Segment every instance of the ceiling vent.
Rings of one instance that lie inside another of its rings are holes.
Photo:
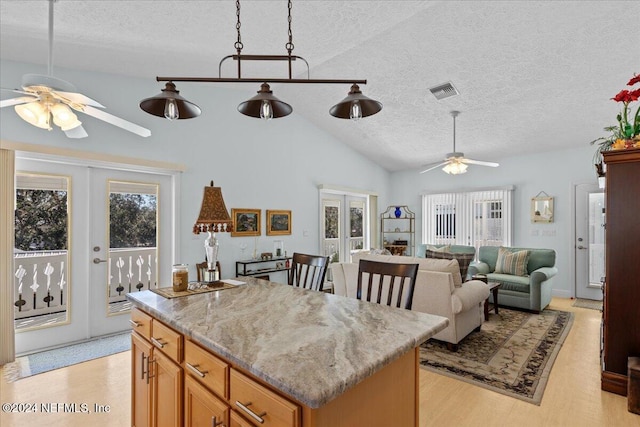
[[[429,89],[434,96],[439,100],[445,99],[454,96],[459,95],[459,93],[456,89],[451,82],[448,82],[431,88]]]

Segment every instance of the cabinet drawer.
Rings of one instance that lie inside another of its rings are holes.
[[[149,340],[151,336],[151,326],[152,320],[151,316],[136,308],[131,308],[131,317],[130,322],[132,326],[134,331]]]
[[[255,381],[235,370],[231,368],[230,377],[230,403],[234,410],[241,414],[254,423],[266,426],[293,427],[299,427],[301,410],[299,406],[276,394]],[[261,418],[263,422],[259,421]]]
[[[185,341],[185,371],[198,380],[211,390],[223,398],[227,399],[229,395],[228,379],[229,365],[220,359],[188,340]]]
[[[151,341],[153,345],[177,363],[181,363],[182,361],[183,350],[182,335],[163,324],[156,319],[154,319],[152,323],[151,332]]]

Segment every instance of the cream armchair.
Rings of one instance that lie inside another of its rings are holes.
[[[360,258],[382,262],[405,263],[418,263],[419,267],[414,294],[412,310],[442,316],[449,319],[449,326],[432,338],[446,342],[449,349],[455,351],[459,342],[471,332],[480,329],[484,318],[483,306],[484,302],[489,296],[489,290],[487,285],[481,281],[473,280],[462,283],[457,260],[450,260],[369,254],[361,255],[355,254],[353,263],[337,263],[331,264],[334,294],[356,298],[358,267]]]

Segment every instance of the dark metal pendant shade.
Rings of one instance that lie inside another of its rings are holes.
[[[359,103],[361,112],[361,117],[365,117],[376,114],[383,108],[381,103],[363,95],[358,85],[357,84],[353,84],[347,96],[341,101],[330,109],[330,114],[335,117],[345,119],[351,119],[352,104],[356,101]]]
[[[262,83],[261,88],[257,93],[257,95],[242,103],[238,107],[239,112],[247,116],[257,118],[264,118],[261,114],[263,107],[264,101],[270,102],[272,117],[270,118],[278,118],[288,116],[292,111],[292,107],[288,104],[275,97],[270,89],[270,86],[266,83]]]
[[[201,113],[201,109],[195,104],[180,96],[178,91],[174,83],[168,82],[160,94],[153,97],[142,100],[139,105],[141,109],[150,114],[160,117],[166,117],[165,110],[167,106],[167,102],[171,102],[173,100],[176,107],[178,115],[177,119],[188,119],[198,117]]]

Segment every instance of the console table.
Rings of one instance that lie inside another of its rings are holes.
[[[287,272],[287,283],[289,279],[289,268],[285,267],[287,259],[291,263],[292,257],[276,257],[269,259],[255,259],[239,261],[236,261],[236,276],[258,276],[274,272],[285,271]],[[283,266],[281,267],[276,266],[277,262],[281,262]]]

